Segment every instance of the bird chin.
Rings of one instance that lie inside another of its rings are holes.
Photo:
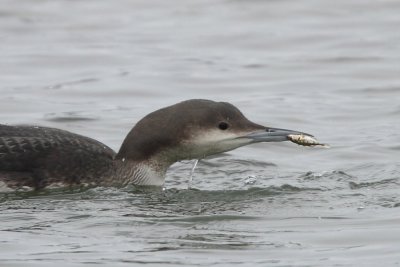
[[[251,140],[234,138],[235,139],[224,140],[216,142],[213,142],[205,144],[199,144],[191,146],[187,151],[190,151],[189,156],[185,159],[202,159],[207,157],[208,156],[229,151],[233,150],[235,149],[252,143]]]

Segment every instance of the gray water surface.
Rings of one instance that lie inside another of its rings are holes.
[[[0,193],[0,266],[181,266],[400,266],[400,6],[400,1],[371,1],[255,1],[226,0],[200,1],[131,1],[3,0],[0,4],[0,122],[10,124],[32,124],[60,128],[92,137],[117,150],[126,134],[139,119],[153,110],[190,98],[203,98],[230,102],[239,107],[248,118],[260,124],[312,133],[321,141],[331,144],[331,149],[301,147],[292,143],[260,144],[242,148],[201,161],[196,169],[191,191],[187,189],[191,162],[176,163],[168,171],[165,191],[132,187],[123,189],[101,188],[10,193]]]

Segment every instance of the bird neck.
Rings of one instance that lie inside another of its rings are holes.
[[[128,158],[119,158],[115,159],[116,171],[116,175],[118,182],[121,186],[125,186],[129,184],[159,186],[163,186],[165,181],[165,175],[168,168],[171,164],[165,162],[159,161],[153,159],[149,159],[144,161],[138,161],[132,160]]]

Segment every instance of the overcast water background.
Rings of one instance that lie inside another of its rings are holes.
[[[301,147],[291,143],[257,144],[201,161],[195,172],[192,191],[187,189],[191,162],[176,163],[168,172],[165,191],[156,190],[100,188],[78,191],[44,191],[36,194],[22,193],[0,193],[0,266],[202,266],[400,266],[400,1],[369,1],[313,1],[208,0],[204,1],[131,1],[1,0],[0,5],[0,122],[10,124],[33,124],[61,128],[95,138],[117,150],[126,134],[139,119],[151,111],[186,99],[203,98],[230,102],[239,107],[248,118],[260,124],[304,131],[331,145],[330,149]]]

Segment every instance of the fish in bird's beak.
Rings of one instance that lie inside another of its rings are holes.
[[[267,127],[267,128],[253,132],[242,137],[251,139],[253,143],[264,142],[272,142],[291,141],[299,145],[308,146],[314,146],[318,145],[326,147],[328,146],[319,142],[310,134],[293,130],[274,128]]]

